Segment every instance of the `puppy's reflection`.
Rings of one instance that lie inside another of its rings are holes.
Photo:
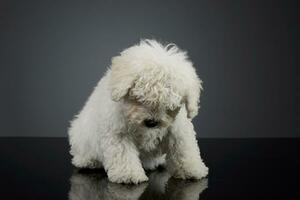
[[[186,200],[197,200],[199,196],[207,187],[207,179],[203,179],[199,181],[195,181],[179,180],[171,178],[169,174],[164,170],[156,171],[148,173],[149,181],[138,185],[126,185],[109,182],[104,171],[100,170],[86,171],[79,170],[74,172],[71,178],[71,188],[69,194],[69,200],[124,200],[153,199],[158,200],[163,199]]]

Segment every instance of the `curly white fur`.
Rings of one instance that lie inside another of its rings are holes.
[[[125,50],[119,56],[113,57],[111,67],[100,81],[96,87],[81,111],[72,122],[69,131],[69,141],[71,146],[72,162],[76,167],[85,168],[95,168],[104,167],[110,181],[120,183],[138,183],[149,180],[143,169],[154,169],[159,165],[165,165],[169,172],[175,177],[184,179],[193,178],[199,179],[207,175],[208,169],[201,159],[194,129],[191,119],[198,114],[201,85],[201,81],[198,77],[192,64],[187,57],[186,52],[179,50],[173,43],[165,46],[154,40],[142,40],[140,43]],[[156,120],[159,124],[153,128],[145,127],[145,120]]]

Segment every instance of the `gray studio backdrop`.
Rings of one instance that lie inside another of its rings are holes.
[[[5,0],[0,2],[0,85],[1,89],[0,136],[63,136],[67,136],[67,128],[73,115],[79,111],[96,84],[110,64],[111,57],[116,55],[123,49],[138,42],[142,38],[154,38],[164,42],[173,42],[188,52],[197,69],[198,74],[204,82],[204,92],[201,98],[201,110],[194,122],[199,137],[298,137],[299,107],[297,103],[299,96],[299,23],[297,16],[298,7],[287,1],[263,1],[259,0],[239,1],[232,0],[206,1],[141,1],[117,1],[109,0],[105,1],[29,0],[25,1]]]

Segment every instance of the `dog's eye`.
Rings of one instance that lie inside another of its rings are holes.
[[[152,119],[147,119],[143,121],[145,122],[144,123],[146,127],[151,128],[152,128],[156,127],[159,123],[159,122]]]

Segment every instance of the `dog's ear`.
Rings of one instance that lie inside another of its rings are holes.
[[[111,74],[110,82],[111,96],[112,100],[117,101],[121,100],[128,92],[128,91],[132,86],[136,78],[136,74],[132,68],[133,67],[129,66],[128,62],[120,56],[112,57]]]
[[[193,119],[198,113],[198,111],[200,107],[199,105],[200,101],[200,96],[202,89],[203,91],[202,85],[202,81],[197,76],[191,80],[191,84],[187,90],[185,98],[185,104],[187,112],[188,118]]]

